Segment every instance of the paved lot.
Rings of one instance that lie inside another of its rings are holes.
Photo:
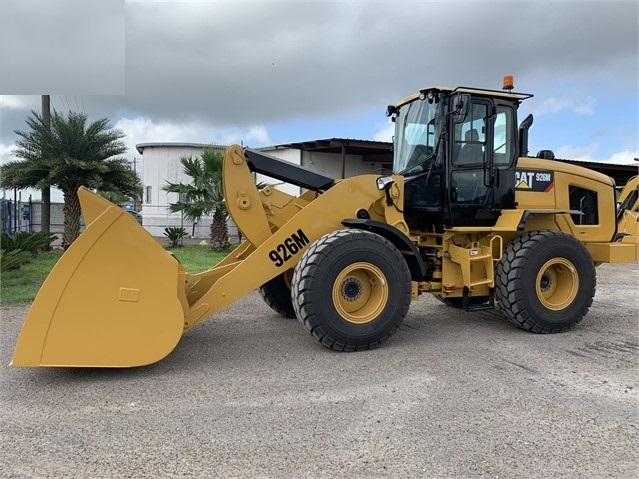
[[[326,477],[528,478],[537,477],[635,478],[639,470],[639,265],[601,265],[597,293],[590,315],[572,332],[546,337],[520,331],[490,312],[466,313],[454,310],[427,297],[414,304],[402,330],[379,350],[357,353],[335,353],[322,348],[299,323],[276,316],[255,292],[185,335],[175,351],[157,365],[131,370],[28,369],[7,367],[26,309],[2,310],[0,363],[0,478],[23,478]]]

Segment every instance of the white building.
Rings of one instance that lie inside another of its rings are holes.
[[[186,221],[181,213],[169,213],[168,204],[177,202],[179,198],[177,193],[168,193],[163,190],[167,182],[178,183],[189,183],[192,179],[183,173],[180,158],[187,156],[196,158],[200,156],[205,145],[197,143],[143,143],[136,145],[137,151],[142,155],[143,165],[143,171],[142,178],[143,186],[142,207],[140,213],[143,219],[143,226],[154,236],[163,237],[165,227],[174,226],[182,226],[194,237],[208,237],[208,230],[211,222],[210,218],[204,218],[196,225]]]
[[[225,148],[221,146],[192,143],[143,143],[135,146],[143,159],[143,200],[141,212],[145,228],[154,236],[162,237],[166,226],[180,226],[185,228],[190,235],[196,238],[208,238],[211,218],[203,218],[197,225],[185,220],[180,213],[170,213],[167,206],[178,201],[178,194],[164,192],[163,187],[169,182],[189,183],[192,179],[183,173],[180,158],[186,156],[199,157],[204,147]],[[329,139],[279,145],[259,149],[264,152],[295,164],[304,166],[314,171],[336,178],[343,178],[372,172],[386,168],[390,171],[392,160],[391,143],[333,138]],[[300,188],[294,185],[281,183],[274,179],[257,175],[256,181],[268,183],[291,194],[300,195]],[[236,231],[231,227],[230,235],[237,235]]]

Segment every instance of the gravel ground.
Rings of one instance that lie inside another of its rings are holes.
[[[27,308],[3,309],[1,318],[0,469],[1,478],[34,478],[319,477],[529,478],[533,477],[636,478],[639,474],[639,299],[639,265],[601,265],[595,301],[587,318],[573,331],[557,335],[537,335],[520,331],[491,312],[465,313],[448,307],[427,296],[414,303],[402,329],[379,350],[356,353],[335,353],[321,347],[297,321],[278,317],[253,293],[186,334],[172,354],[155,365],[130,370],[18,368],[7,367]]]

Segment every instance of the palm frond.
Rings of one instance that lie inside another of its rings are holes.
[[[140,198],[142,185],[140,179],[122,155],[126,153],[126,146],[123,141],[124,133],[111,127],[108,119],[102,118],[90,123],[86,114],[68,111],[65,115],[54,111],[51,116],[50,127],[46,126],[41,116],[33,110],[25,121],[28,129],[14,131],[18,137],[12,154],[20,160],[0,166],[0,184],[6,188],[18,188],[54,186],[62,190],[65,200],[65,236],[62,243],[68,246],[75,238],[67,236],[67,223],[77,225],[79,212],[75,205],[77,201],[77,189],[82,185],[105,192],[111,192],[133,198]],[[68,209],[72,217],[67,220],[67,202],[74,201],[74,207]]]

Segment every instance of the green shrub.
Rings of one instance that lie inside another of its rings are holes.
[[[5,251],[3,248],[0,252],[0,271],[5,271],[14,270],[20,268],[24,264],[28,262],[32,259],[33,255],[29,251],[25,251],[20,249],[14,249],[10,251]]]
[[[7,252],[10,252],[16,250],[21,250],[35,255],[42,251],[46,251],[50,249],[52,242],[59,238],[51,233],[39,232],[30,233],[21,231],[12,236],[4,232],[1,233],[0,238],[1,249]]]
[[[164,235],[169,239],[171,247],[177,247],[180,239],[188,235],[187,231],[182,227],[165,227],[164,231]]]
[[[45,251],[34,257],[30,258],[29,262],[22,265],[19,269],[7,270],[2,269],[0,273],[0,308],[5,308],[27,304],[33,301],[38,291],[41,287],[46,278],[64,252],[60,249],[49,251]]]

